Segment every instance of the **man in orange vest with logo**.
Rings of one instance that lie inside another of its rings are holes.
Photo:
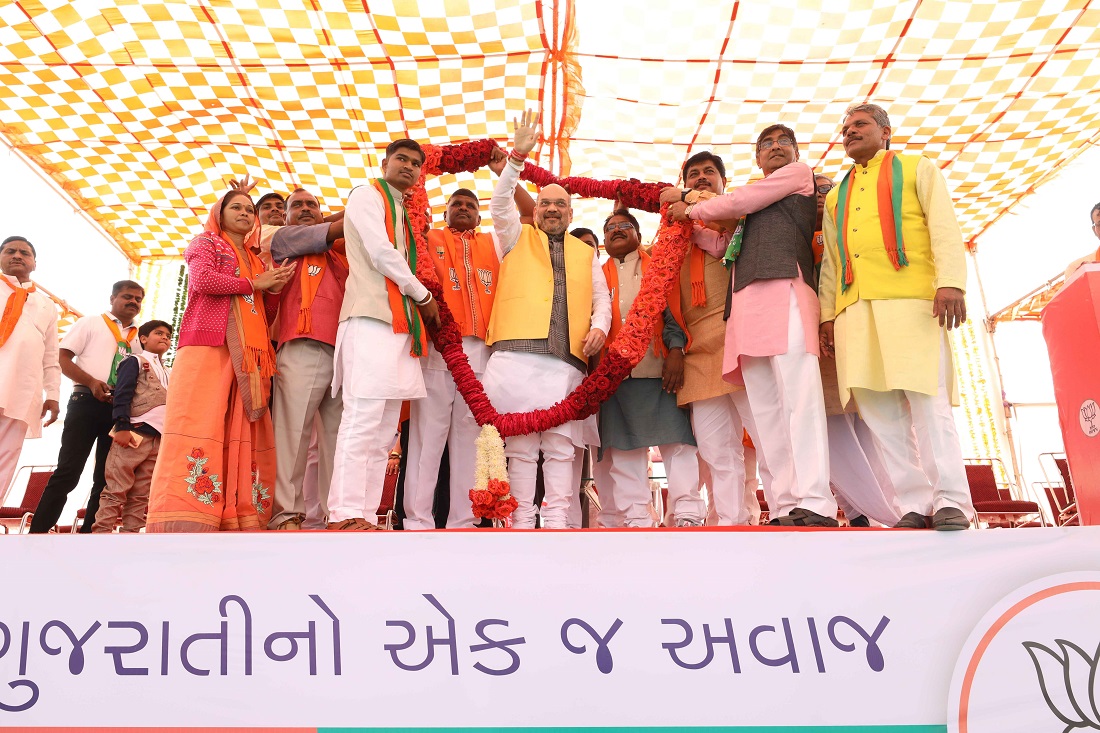
[[[846,110],[842,135],[846,153],[856,163],[827,197],[823,224],[825,244],[819,287],[821,313],[820,344],[828,355],[835,353],[841,399],[846,403],[851,394],[882,451],[889,477],[897,495],[901,519],[895,526],[902,528],[967,529],[974,513],[951,406],[956,384],[947,331],[966,321],[965,296],[966,270],[963,241],[943,175],[929,158],[888,150],[892,131],[886,111],[875,104],[862,104]]]
[[[448,446],[450,499],[446,528],[468,528],[476,525],[468,492],[474,485],[476,462],[475,442],[480,429],[461,395],[441,356],[431,345],[424,366],[426,398],[411,402],[409,448],[405,484],[403,529],[434,529],[433,502],[444,446]],[[461,188],[453,192],[448,201],[445,217],[446,225],[429,231],[427,242],[428,250],[447,303],[462,334],[463,349],[476,376],[482,378],[490,352],[485,340],[498,283],[499,259],[495,233],[480,233],[477,228],[481,221],[479,200],[472,190]],[[534,204],[525,191],[517,187],[514,200],[529,216]],[[498,163],[489,165],[500,174],[505,162],[502,151]]]
[[[572,217],[570,196],[560,185],[545,186],[536,201],[535,226],[522,224],[512,196],[527,154],[533,149],[539,135],[536,113],[529,111],[516,121],[514,147],[491,199],[490,212],[503,254],[497,291],[486,340],[494,348],[485,370],[484,387],[498,412],[524,412],[552,407],[579,385],[586,372],[587,358],[601,350],[610,325],[610,303],[599,299],[593,314],[594,295],[604,276],[594,249],[567,233]],[[573,486],[575,447],[584,446],[582,421],[574,421],[542,433],[509,437],[505,443],[511,492],[520,504],[513,516],[514,527],[534,528],[536,510],[533,504],[538,457],[542,451],[545,494],[541,520],[545,528],[565,528],[571,497],[578,487]]]

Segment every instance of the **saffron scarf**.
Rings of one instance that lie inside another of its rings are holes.
[[[705,270],[705,253],[701,248],[693,245],[689,255],[689,277],[691,292],[691,306],[696,307],[704,307],[706,303]]]
[[[301,302],[298,319],[297,334],[309,334],[313,332],[311,309],[312,305],[329,263],[329,257],[346,271],[349,267],[347,258],[343,251],[344,240],[342,238],[333,243],[332,248],[327,252],[305,255],[299,259]]]
[[[13,332],[22,314],[24,306],[29,297],[29,293],[36,291],[36,287],[33,283],[27,288],[23,288],[19,282],[4,275],[0,275],[7,284],[13,289],[13,293],[8,297],[0,322],[0,346],[4,345]]]
[[[262,292],[254,291],[246,295],[231,295],[230,321],[227,325],[226,339],[246,414],[251,422],[258,420],[266,411],[271,389],[271,378],[276,374],[276,359],[269,335],[269,330],[264,309]],[[266,268],[254,251],[259,245],[260,226],[258,220],[244,239],[243,248],[237,248],[221,229],[221,210],[231,193],[226,195],[211,210],[204,228],[206,238],[219,240],[222,245],[235,253],[238,276],[252,281]]]
[[[447,226],[429,233],[429,252],[434,244],[436,258],[441,258],[442,268],[436,267],[438,277],[443,287],[444,297],[463,336],[472,335],[484,340],[495,297],[495,288],[498,277],[499,263],[491,238],[471,230],[471,254],[468,266],[473,269],[474,278],[467,284],[454,264],[461,251],[461,233],[456,233]],[[466,323],[466,304],[462,300],[467,287],[473,287],[476,292],[465,297],[476,297],[480,318],[474,323]]]
[[[618,268],[616,264],[616,259],[611,257],[602,266],[608,285],[611,297],[612,316],[610,330],[605,341],[604,351],[611,344],[621,328],[622,316],[617,295],[619,290]],[[664,344],[663,337],[664,319],[659,317],[654,324],[653,343],[654,353],[658,356],[663,357],[667,355],[668,351]],[[683,319],[679,312],[679,296],[675,281],[667,299],[667,307],[671,308],[677,323],[682,323]],[[639,247],[640,269],[643,277],[650,263],[652,257]]]
[[[415,357],[424,356],[427,348],[427,338],[418,310],[410,297],[403,295],[395,283],[386,278],[387,293],[391,312],[394,333],[409,333],[412,337],[412,348],[410,354]],[[383,200],[387,234],[395,249],[399,249],[396,236],[397,206],[389,187],[383,179],[374,179],[372,184]],[[402,206],[401,211],[406,251],[405,256],[411,270],[415,275],[417,268],[417,255],[415,241],[407,212]]]
[[[903,168],[900,160],[893,151],[886,151],[880,165],[877,187],[878,210],[882,236],[887,254],[896,271],[909,264],[905,253],[902,229]],[[854,164],[840,183],[836,212],[837,242],[839,255],[842,263],[841,292],[847,291],[853,281],[852,265],[847,239],[847,228],[850,218],[850,179],[858,167]]]
[[[138,328],[131,326],[124,338],[120,329],[113,319],[106,314],[102,314],[103,319],[112,333],[117,345],[107,381],[108,387],[115,387],[117,380],[117,370],[119,365],[132,351],[130,343],[137,334]],[[7,314],[5,310],[5,318]]]

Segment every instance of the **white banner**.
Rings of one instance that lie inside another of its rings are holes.
[[[886,531],[637,531],[527,532],[509,531],[121,536],[22,536],[0,540],[0,726],[397,728],[648,727],[812,731],[829,725],[864,731],[1061,732],[1069,726],[1100,728],[1100,672],[1100,528],[969,531],[957,533]]]

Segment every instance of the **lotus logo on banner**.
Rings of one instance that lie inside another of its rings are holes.
[[[1100,729],[1100,607],[1100,573],[1074,573],[1050,577],[1014,591],[995,605],[978,624],[966,642],[956,665],[949,694],[948,727],[949,733],[1002,733],[1010,730],[1031,733],[1068,733]]]
[[[1100,647],[1091,655],[1075,644],[1058,638],[1055,642],[1059,652],[1034,642],[1023,643],[1033,660],[1044,699],[1055,717],[1067,726],[1066,730],[1077,729],[1089,729],[1100,730],[1100,687],[1100,680],[1097,676],[1097,667],[1100,662]]]

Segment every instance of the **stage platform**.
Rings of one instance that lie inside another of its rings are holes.
[[[1062,732],[1069,718],[1097,728],[1095,674],[1100,634],[1100,527],[964,531],[721,529],[614,531],[509,531],[23,536],[0,539],[3,588],[0,609],[0,727],[340,730],[577,730],[844,731],[916,733]]]

